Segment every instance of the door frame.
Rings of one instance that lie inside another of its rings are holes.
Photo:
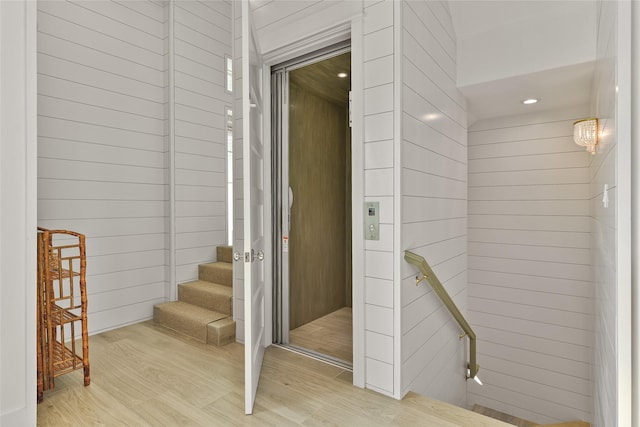
[[[363,66],[362,16],[358,16],[344,23],[263,54],[263,91],[265,148],[272,148],[271,103],[271,67],[340,42],[351,39],[352,141],[352,280],[353,350],[353,384],[361,388],[365,388],[365,341],[364,302],[365,298],[364,283],[364,240],[362,223],[364,219],[362,206],[364,202],[364,154],[363,131]],[[267,276],[265,292],[268,298],[265,302],[265,324],[273,324],[273,285],[272,276]],[[273,229],[272,225],[271,209],[267,210],[265,205],[265,224],[271,225],[269,233]],[[273,272],[273,257],[271,252],[266,267],[265,274]],[[270,345],[273,338],[271,328],[266,328],[265,337],[268,341],[265,345]],[[270,174],[265,179],[265,189],[272,189],[273,182]]]
[[[280,226],[272,222],[273,271],[281,272],[278,277],[272,275],[274,288],[273,297],[273,320],[279,320],[279,330],[275,329],[273,339],[284,345],[289,345],[290,316],[285,314],[290,312],[290,284],[289,271],[290,265],[289,250],[284,248],[284,243],[279,244],[280,236],[290,235],[290,219],[291,199],[289,175],[290,152],[289,137],[289,114],[290,72],[351,52],[350,38],[340,42],[310,53],[271,67],[271,91],[274,98],[279,96],[278,101],[271,99],[272,106],[277,105],[273,110],[270,124],[276,127],[270,135],[277,140],[271,142],[272,178],[277,184],[272,187],[272,214],[281,222]],[[309,350],[310,354],[323,358],[322,354]],[[341,360],[335,359],[338,365],[345,365]],[[280,115],[279,125],[274,115]],[[334,357],[327,356],[328,361]],[[276,291],[278,286],[281,292]]]

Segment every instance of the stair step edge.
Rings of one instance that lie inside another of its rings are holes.
[[[191,304],[179,301],[174,301],[155,305],[153,311],[153,318],[155,322],[163,326],[203,342],[207,341],[207,324],[229,316],[226,314],[207,309]]]
[[[207,326],[207,343],[220,347],[235,341],[236,321],[231,317],[227,317],[210,323]]]
[[[196,281],[187,282],[179,284],[178,286],[183,288],[195,288],[200,289],[204,291],[208,291],[212,293],[218,293],[222,294],[226,296],[232,296],[232,290],[228,285],[220,284],[215,282],[211,282],[203,280],[194,280]]]
[[[181,301],[174,301],[157,304],[153,307],[162,310],[166,310],[170,312],[179,312],[185,315],[185,317],[197,318],[206,317],[211,317],[217,320],[228,316],[226,314],[194,305]]]

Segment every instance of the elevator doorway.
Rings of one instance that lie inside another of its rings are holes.
[[[351,132],[349,116],[351,57],[349,45],[344,43],[272,68],[273,161],[274,179],[274,246],[274,342],[347,368],[351,368],[353,359],[351,242],[352,226],[351,203]]]

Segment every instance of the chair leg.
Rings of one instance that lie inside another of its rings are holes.
[[[90,368],[89,366],[85,366],[84,369],[84,386],[89,386],[90,384]]]

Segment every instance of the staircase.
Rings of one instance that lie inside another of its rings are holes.
[[[549,424],[540,424],[526,420],[489,408],[477,404],[473,406],[472,411],[507,423],[519,427],[590,427],[589,423],[582,421],[577,421]]]
[[[154,306],[154,321],[163,326],[191,337],[201,342],[218,346],[222,346],[235,341],[235,334],[236,324],[232,317],[232,246],[220,246],[216,248],[217,256],[217,262],[198,265],[198,280],[178,285],[178,301],[163,303]]]

